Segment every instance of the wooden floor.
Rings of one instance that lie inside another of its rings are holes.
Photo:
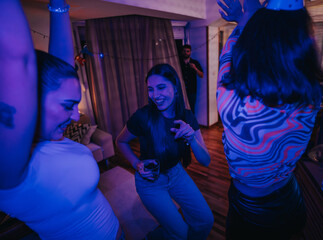
[[[199,188],[209,205],[213,213],[215,220],[213,227],[207,240],[221,240],[225,239],[225,221],[228,208],[227,192],[230,184],[230,178],[227,163],[224,155],[222,141],[222,136],[223,128],[221,122],[208,128],[200,128],[207,147],[211,156],[211,162],[209,167],[202,167],[193,157],[191,165],[187,169],[187,171]],[[120,166],[134,174],[134,170],[127,160],[124,159],[118,150],[116,150],[116,155],[110,159],[107,166],[104,161],[99,163],[101,173],[110,169],[116,166]],[[19,224],[25,227],[22,231],[21,228],[13,227],[16,237],[11,239],[20,239],[17,234],[24,233],[20,236],[24,236],[30,232],[26,231],[26,226],[21,223]],[[323,238],[317,237],[307,237],[305,233],[293,239],[294,240],[320,240]],[[139,156],[139,145],[138,140],[134,140],[130,144],[135,153]],[[306,231],[310,233],[313,231],[311,220],[321,219],[321,216],[308,220],[309,226]],[[309,202],[307,207],[312,206],[314,212],[316,213],[317,206],[322,206],[320,201],[317,205]],[[304,185],[307,190],[308,185]],[[0,237],[0,239],[8,239],[4,238]],[[319,234],[320,237],[323,234]]]
[[[221,123],[219,123],[207,128],[200,128],[205,142],[211,156],[211,162],[209,167],[205,167],[200,164],[193,157],[191,165],[186,170],[193,179],[202,193],[210,207],[213,213],[215,220],[212,230],[208,239],[211,240],[222,240],[226,238],[224,237],[225,231],[225,221],[228,207],[227,192],[230,182],[228,167],[225,159],[221,137],[223,129]],[[117,165],[122,167],[133,173],[134,171],[130,164],[121,156],[120,152],[117,151],[115,156],[110,159],[109,168],[100,167],[101,171],[104,171]],[[130,144],[135,153],[139,156],[139,144],[137,139]]]
[[[210,207],[213,213],[215,220],[213,227],[207,240],[225,240],[225,223],[228,207],[227,193],[230,183],[230,179],[227,162],[226,162],[223,150],[222,137],[223,127],[221,122],[220,122],[208,128],[200,128],[205,142],[211,156],[211,162],[208,167],[204,167],[193,158],[191,164],[186,170],[193,179],[202,193]],[[105,165],[100,167],[100,171],[105,171],[116,166],[120,166],[133,173],[134,173],[134,170],[127,160],[123,158],[118,150],[116,150],[116,155],[112,158],[110,160],[108,167]],[[302,233],[292,238],[294,240],[318,240],[323,238],[316,238],[308,237],[312,230],[312,218],[309,214],[305,229]],[[130,143],[131,147],[138,157],[140,148],[138,140],[135,140]],[[308,209],[318,206],[309,201],[305,201]],[[299,182],[303,177],[299,173],[298,168],[295,169],[296,176]],[[309,186],[305,186],[306,190]]]

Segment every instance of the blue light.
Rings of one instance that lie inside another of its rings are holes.
[[[105,54],[101,53],[99,54],[100,58],[103,58],[105,56],[103,55]]]

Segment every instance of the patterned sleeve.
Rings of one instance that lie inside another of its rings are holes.
[[[222,79],[225,74],[229,73],[231,65],[232,57],[232,49],[235,44],[237,41],[241,33],[242,29],[241,27],[236,27],[231,34],[227,40],[222,50],[220,57],[219,70],[218,79],[218,83],[217,87],[219,87]]]

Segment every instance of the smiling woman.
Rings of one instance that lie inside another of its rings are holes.
[[[149,104],[139,109],[131,116],[126,125],[116,140],[117,145],[126,158],[137,171],[135,175],[136,190],[146,208],[162,226],[164,239],[206,239],[212,227],[214,219],[211,210],[196,185],[184,169],[181,163],[187,150],[191,154],[187,146],[190,145],[197,160],[206,167],[210,162],[210,157],[202,136],[197,122],[192,112],[185,108],[179,77],[173,67],[168,64],[158,64],[151,68],[147,75],[146,80],[149,99]],[[129,142],[139,136],[140,146],[140,160],[129,147]],[[149,170],[144,163],[149,161],[159,163],[159,171],[156,178],[156,172]],[[172,199],[179,204],[184,215],[185,221],[178,211]]]
[[[173,117],[174,113],[174,96],[177,91],[176,89],[171,82],[164,77],[163,76],[155,75],[151,75],[147,81],[149,98],[154,102],[159,111],[163,112],[164,116],[169,118]]]

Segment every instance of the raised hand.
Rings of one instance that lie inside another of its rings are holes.
[[[196,65],[193,63],[189,63],[190,67],[193,68],[196,72],[197,68]]]
[[[243,15],[242,7],[240,1],[238,0],[223,0],[223,3],[221,0],[217,0],[218,5],[223,9],[219,9],[219,13],[221,14],[222,18],[226,20],[226,21],[239,22]]]
[[[186,142],[190,143],[193,139],[195,135],[195,132],[193,128],[188,124],[181,120],[175,120],[174,123],[179,125],[179,128],[173,128],[169,129],[174,133],[175,133],[175,139],[184,138]]]

